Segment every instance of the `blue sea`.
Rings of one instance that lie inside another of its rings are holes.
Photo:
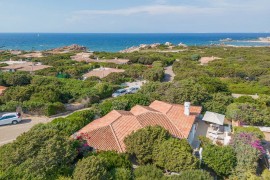
[[[70,33],[0,33],[0,50],[6,49],[21,50],[45,50],[52,49],[58,47],[65,46],[73,44],[78,44],[86,47],[92,51],[103,51],[114,52],[122,50],[133,46],[137,46],[141,44],[163,43],[168,42],[175,44],[183,43],[187,45],[194,45],[199,46],[215,44],[220,44],[221,39],[231,38],[234,41],[226,42],[224,44],[239,46],[270,46],[270,43],[246,42],[246,40],[255,40],[261,37],[270,37],[270,33],[190,33],[152,34],[110,34],[86,33],[82,34]]]

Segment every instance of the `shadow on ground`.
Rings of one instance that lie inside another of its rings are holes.
[[[20,122],[18,123],[21,124],[26,124],[32,122],[32,120],[30,119],[24,119]]]

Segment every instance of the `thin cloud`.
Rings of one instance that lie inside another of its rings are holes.
[[[217,12],[221,9],[213,8],[201,8],[195,7],[181,6],[161,5],[154,5],[150,6],[144,6],[129,8],[124,9],[104,10],[84,10],[78,11],[73,14],[78,15],[123,15],[127,16],[131,15],[140,14],[159,15],[164,14],[189,14],[208,13],[213,12],[213,11]]]
[[[163,4],[168,4],[168,0],[156,0],[155,2],[156,4],[160,4],[165,5]]]

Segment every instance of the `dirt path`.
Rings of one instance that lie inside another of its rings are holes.
[[[172,69],[172,65],[165,68],[165,73],[164,80],[162,81],[167,82],[172,82],[174,80],[175,74]]]

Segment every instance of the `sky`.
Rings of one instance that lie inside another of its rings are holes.
[[[270,32],[270,0],[45,0],[0,0],[0,32],[30,32],[81,33],[197,33],[209,33],[213,32],[217,33],[226,32]]]

